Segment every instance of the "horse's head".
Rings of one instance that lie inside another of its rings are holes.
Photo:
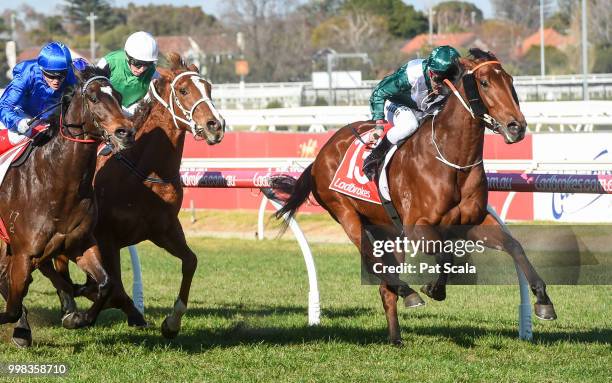
[[[191,131],[195,139],[205,139],[210,146],[221,142],[225,129],[225,121],[214,105],[211,98],[211,92],[212,84],[199,75],[196,65],[187,66],[179,55],[175,53],[171,53],[166,57],[170,64],[170,69],[158,68],[158,72],[161,76],[154,85],[155,91],[159,95],[154,94],[158,101],[167,108],[172,115],[176,128]]]
[[[118,100],[120,96],[112,87],[108,78],[104,77],[102,71],[93,67],[88,67],[82,71],[74,71],[79,81],[72,94],[64,100],[69,102],[61,128],[74,138],[81,135],[110,142],[116,151],[129,147],[134,143],[134,131],[132,123],[124,115]],[[73,129],[82,129],[82,133],[74,132]]]
[[[465,71],[462,77],[463,81],[463,87],[474,115],[484,119],[492,130],[502,134],[506,143],[510,144],[521,141],[524,137],[527,125],[525,118],[520,110],[518,98],[513,86],[513,78],[502,67],[500,63],[492,53],[473,48],[469,50],[474,59],[460,59]]]

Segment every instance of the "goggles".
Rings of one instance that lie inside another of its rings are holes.
[[[62,81],[66,78],[67,72],[68,71],[48,71],[40,69],[45,77],[51,80],[57,80]]]
[[[135,68],[139,69],[143,67],[147,68],[153,64],[153,62],[143,61],[133,58],[128,55],[127,57],[128,59],[128,64],[135,67]]]

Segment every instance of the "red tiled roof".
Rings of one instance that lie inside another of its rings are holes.
[[[176,52],[182,55],[189,51],[192,47],[188,36],[157,36],[156,39],[158,46],[159,51],[164,54],[172,52]]]
[[[27,60],[37,58],[40,51],[41,47],[31,47],[23,50],[18,54],[17,59],[17,63]],[[89,53],[84,53],[86,52],[70,49],[71,55],[73,59],[78,58],[84,58],[89,59]]]
[[[465,47],[476,39],[475,33],[471,32],[462,32],[464,33],[432,34],[432,45],[436,46],[445,45],[449,45],[455,47]],[[420,34],[407,42],[401,49],[402,53],[411,54],[418,51],[429,43],[429,34]]]
[[[562,35],[555,30],[551,28],[544,28],[544,46],[553,46],[562,49],[566,47],[567,45],[571,45],[575,43],[575,39],[570,36],[566,36]],[[532,46],[540,46],[540,31],[538,31],[524,39],[521,45],[520,54],[523,55],[527,53]]]

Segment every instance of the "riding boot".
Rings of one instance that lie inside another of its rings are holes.
[[[368,157],[364,160],[363,169],[364,174],[371,180],[374,180],[379,169],[384,159],[386,154],[393,144],[384,136],[379,144],[373,149]]]

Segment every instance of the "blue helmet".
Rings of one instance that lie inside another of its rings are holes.
[[[66,45],[62,43],[53,41],[47,44],[41,50],[38,57],[38,63],[42,70],[49,71],[68,71],[69,65],[72,61],[70,52]]]

